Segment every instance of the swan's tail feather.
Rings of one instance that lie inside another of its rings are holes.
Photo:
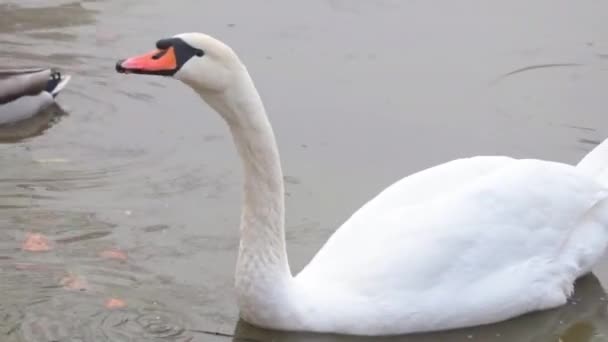
[[[577,164],[577,168],[596,179],[602,184],[608,186],[608,139],[607,139],[597,146],[590,152]]]
[[[592,267],[604,253],[608,242],[608,197],[599,200],[583,217],[568,241],[569,245],[566,249],[573,253],[567,260],[571,260],[575,261],[577,269],[576,275],[578,277],[590,272]],[[577,165],[577,168],[586,174],[592,177],[605,187],[608,187],[608,139],[606,139],[585,156]]]
[[[577,278],[590,272],[599,259],[605,254],[608,241],[608,198],[604,198],[596,203],[582,218],[578,223],[575,229],[568,239],[563,250],[566,251],[562,256],[565,264],[569,264],[576,269],[575,274]]]

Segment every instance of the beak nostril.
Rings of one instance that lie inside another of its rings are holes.
[[[169,50],[160,50],[159,52],[155,54],[151,57],[153,60],[157,60],[164,56],[167,52]]]

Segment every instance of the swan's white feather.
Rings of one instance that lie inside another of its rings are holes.
[[[520,160],[498,157],[479,157],[450,162],[408,177],[394,184],[364,206],[340,227],[311,261],[294,280],[299,297],[300,324],[308,330],[344,332],[366,334],[385,334],[442,329],[493,322],[531,311],[558,306],[566,302],[574,280],[601,256],[607,243],[608,212],[602,207],[597,211],[603,215],[588,215],[590,209],[606,197],[607,193],[602,185],[573,166],[537,160]],[[585,248],[585,243],[591,243],[593,248]]]

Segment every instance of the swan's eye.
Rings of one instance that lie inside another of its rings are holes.
[[[200,49],[195,49],[195,55],[199,57],[205,56],[204,55],[204,51]]]

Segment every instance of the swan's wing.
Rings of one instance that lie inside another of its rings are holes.
[[[431,196],[424,194],[424,189],[434,177],[421,178],[421,186],[409,185],[413,189],[418,188],[414,199],[404,193],[402,207],[397,196],[387,202],[381,197],[373,200],[391,208],[379,216],[354,214],[328,241],[310,263],[297,277],[299,282],[330,284],[363,294],[401,292],[417,293],[426,289],[442,286],[446,292],[463,288],[501,270],[534,260],[555,260],[579,221],[594,204],[606,195],[604,190],[597,182],[570,165],[532,160],[498,162],[476,177],[465,177],[476,174],[472,171],[465,172],[459,177],[462,183],[446,181],[448,191],[433,190]],[[449,176],[450,165],[444,171],[435,173],[437,177]],[[466,164],[460,169],[454,165],[454,170],[466,170]],[[441,178],[436,178],[437,183],[446,182]],[[374,211],[380,213],[380,207]]]
[[[604,184],[608,184],[608,139],[605,139],[604,141],[590,151],[577,165],[577,167],[590,176],[597,179]]]
[[[33,68],[31,69],[18,69],[4,70],[0,69],[0,105],[10,102],[20,97],[30,95],[37,95],[46,89],[53,70],[42,68]]]
[[[458,159],[426,169],[403,178],[389,186],[355,212],[349,220],[362,221],[373,220],[395,209],[399,209],[412,204],[416,204],[451,191],[455,188],[476,180],[481,177],[517,161],[513,158],[502,156],[478,156],[474,157]]]

